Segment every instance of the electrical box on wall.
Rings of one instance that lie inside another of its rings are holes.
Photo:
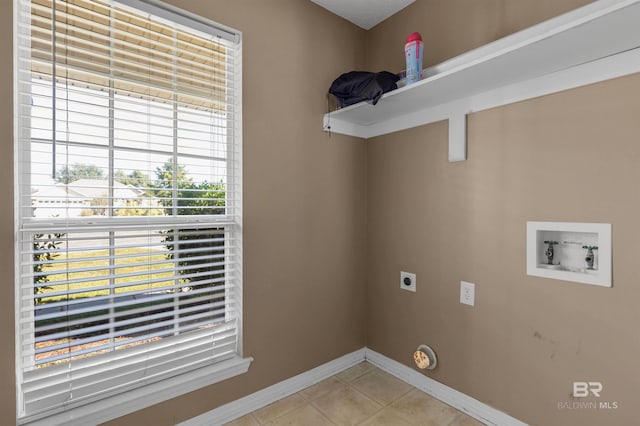
[[[612,283],[611,250],[611,224],[595,223],[542,222],[527,222],[527,274],[554,279],[611,287]]]

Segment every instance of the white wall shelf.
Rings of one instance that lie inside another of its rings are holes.
[[[324,116],[324,128],[332,132],[364,138],[369,138],[442,120],[449,119],[449,162],[466,160],[466,114],[634,73],[640,72],[640,0],[598,0],[592,3],[466,53],[425,70],[423,80],[387,93],[375,106],[365,102],[331,112]]]

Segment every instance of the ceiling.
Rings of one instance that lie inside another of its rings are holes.
[[[416,0],[310,0],[313,2],[341,17],[367,30],[373,27],[414,2]]]

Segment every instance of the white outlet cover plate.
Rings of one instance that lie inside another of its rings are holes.
[[[475,306],[475,284],[463,281],[460,281],[460,304],[466,304],[471,306]]]
[[[400,287],[405,290],[416,292],[416,274],[402,271],[400,273]],[[411,281],[411,285],[406,285],[404,282],[405,278],[409,278]]]

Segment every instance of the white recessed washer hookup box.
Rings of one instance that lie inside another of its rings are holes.
[[[543,222],[528,221],[527,226],[527,274],[529,275],[608,287],[612,287],[612,267],[611,224],[601,223]]]

